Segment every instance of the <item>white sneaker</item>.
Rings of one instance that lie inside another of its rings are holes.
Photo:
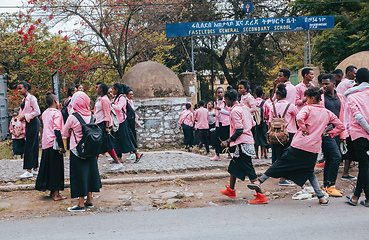
[[[34,171],[32,168],[31,173],[34,175],[38,175],[38,171]]]
[[[115,165],[110,169],[113,171],[117,170],[123,167],[123,164],[121,163],[117,164],[113,164]]]
[[[20,174],[20,178],[28,178],[33,177],[33,174],[27,171],[21,175]]]
[[[136,156],[133,152],[133,154],[130,154],[127,158],[127,160],[131,160],[135,159],[135,155]]]

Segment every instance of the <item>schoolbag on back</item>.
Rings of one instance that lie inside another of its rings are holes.
[[[254,114],[254,118],[256,123],[256,125],[260,125],[263,121],[263,106],[265,102],[265,100],[263,100],[259,106],[256,106],[257,110],[252,114]]]
[[[267,138],[268,144],[277,144],[282,145],[284,146],[289,140],[289,134],[285,126],[285,118],[284,118],[291,103],[289,103],[286,107],[284,112],[283,115],[278,117],[275,106],[274,102],[273,101],[274,118],[272,118],[269,127],[267,134]]]
[[[68,110],[67,108],[71,101],[71,99],[68,100],[70,101],[67,101],[64,105],[63,103],[63,107],[61,111],[64,123],[65,124],[69,115]]]
[[[136,118],[135,111],[132,107],[127,98],[126,97],[127,102],[126,107],[127,112],[126,113],[123,109],[123,111],[126,115],[128,122],[133,122],[131,123],[135,122],[135,116]]]
[[[86,124],[86,123],[81,116],[77,113],[73,113],[73,114],[78,120],[81,123],[82,127],[82,138],[79,142],[76,149],[80,158],[92,158],[97,156],[100,146],[102,143],[102,131],[100,127],[95,123],[93,121],[93,117],[91,114],[91,118],[90,123]]]

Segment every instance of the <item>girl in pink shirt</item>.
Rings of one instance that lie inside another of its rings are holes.
[[[42,154],[39,172],[36,182],[35,189],[41,191],[50,190],[50,196],[56,201],[65,199],[66,197],[60,195],[60,191],[64,191],[64,161],[63,154],[65,151],[61,133],[63,125],[63,120],[61,112],[58,110],[59,104],[56,96],[49,93],[46,97],[46,103],[49,107],[42,114],[43,127],[42,142]]]
[[[188,148],[192,147],[193,139],[193,133],[194,117],[192,111],[192,105],[191,103],[187,103],[185,107],[187,108],[181,112],[179,123],[179,129],[182,129],[184,134],[184,141],[185,149],[190,149]]]
[[[260,184],[264,182],[270,177],[276,178],[283,177],[292,180],[298,185],[302,187],[308,179],[313,187],[321,205],[328,205],[329,201],[324,196],[324,194],[314,173],[314,168],[317,158],[317,156],[321,149],[322,136],[326,135],[329,130],[328,124],[334,124],[335,127],[329,132],[336,135],[344,130],[344,126],[340,120],[330,111],[319,105],[321,98],[322,91],[317,87],[310,87],[305,93],[307,100],[308,106],[305,106],[299,113],[296,118],[300,128],[297,132],[292,141],[291,146],[254,184],[249,184],[248,187],[257,191],[257,192],[261,192]]]
[[[12,136],[13,153],[16,160],[18,154],[22,157],[24,153],[25,137],[25,121],[19,121],[18,117],[18,113],[17,111],[13,111],[13,118],[11,119],[9,129]]]
[[[40,110],[37,102],[37,98],[28,92],[31,88],[31,85],[24,81],[23,81],[18,84],[17,88],[20,95],[24,96],[19,115],[19,121],[26,121],[26,127],[25,138],[26,136],[24,154],[23,169],[28,170],[19,177],[23,178],[28,178],[38,174],[38,167],[39,145],[39,140],[40,122],[37,116],[41,115],[40,114]]]
[[[82,132],[82,125],[74,115],[69,115],[62,132],[63,137],[71,137],[70,146],[70,178],[71,198],[79,198],[78,204],[72,207],[68,208],[68,211],[76,212],[77,211],[85,211],[85,208],[93,208],[92,199],[92,192],[99,192],[101,187],[102,187],[96,157],[85,159],[83,159],[78,156],[78,152],[76,148],[83,135]],[[81,92],[74,97],[73,108],[74,114],[79,114],[86,123],[89,123],[93,117],[89,109],[90,99],[85,93]],[[86,195],[87,197],[86,201],[83,200]]]
[[[232,198],[236,198],[235,185],[237,178],[244,181],[247,175],[252,183],[258,180],[250,157],[255,157],[254,140],[252,134],[251,129],[255,124],[247,106],[241,104],[237,104],[237,94],[236,90],[232,89],[225,92],[225,101],[228,107],[232,107],[230,114],[230,133],[231,137],[221,143],[223,147],[229,146],[235,148],[234,156],[229,165],[228,170],[230,174],[230,184],[226,186],[226,190],[220,190],[221,193]],[[266,196],[261,193],[257,193],[254,200],[248,202],[252,204],[257,203],[268,203]]]
[[[256,102],[254,97],[250,94],[250,87],[249,82],[245,80],[241,80],[238,85],[238,92],[241,96],[240,102],[241,104],[245,104],[250,109],[250,113],[252,114],[257,110],[256,106]]]

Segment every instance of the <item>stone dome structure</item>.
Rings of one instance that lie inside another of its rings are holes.
[[[136,65],[127,71],[123,76],[122,81],[133,90],[136,99],[158,98],[165,97],[180,97],[184,96],[184,88],[181,82],[175,73],[170,69],[162,64],[156,62],[148,61],[146,62],[142,62]]]
[[[337,69],[341,69],[344,73],[346,69],[346,68],[351,65],[352,65],[358,68],[357,69],[365,67],[365,68],[369,68],[369,51],[363,51],[352,55],[343,60],[336,68]]]

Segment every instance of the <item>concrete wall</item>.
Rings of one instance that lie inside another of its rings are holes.
[[[138,146],[140,148],[146,148],[153,149],[168,146],[177,146],[181,144],[183,139],[183,132],[177,128],[179,128],[179,123],[178,125],[180,115],[183,110],[186,103],[191,101],[191,97],[176,97],[171,98],[157,98],[138,100],[134,100],[134,105],[136,109],[136,113],[139,117],[139,123],[144,127],[136,127]]]

